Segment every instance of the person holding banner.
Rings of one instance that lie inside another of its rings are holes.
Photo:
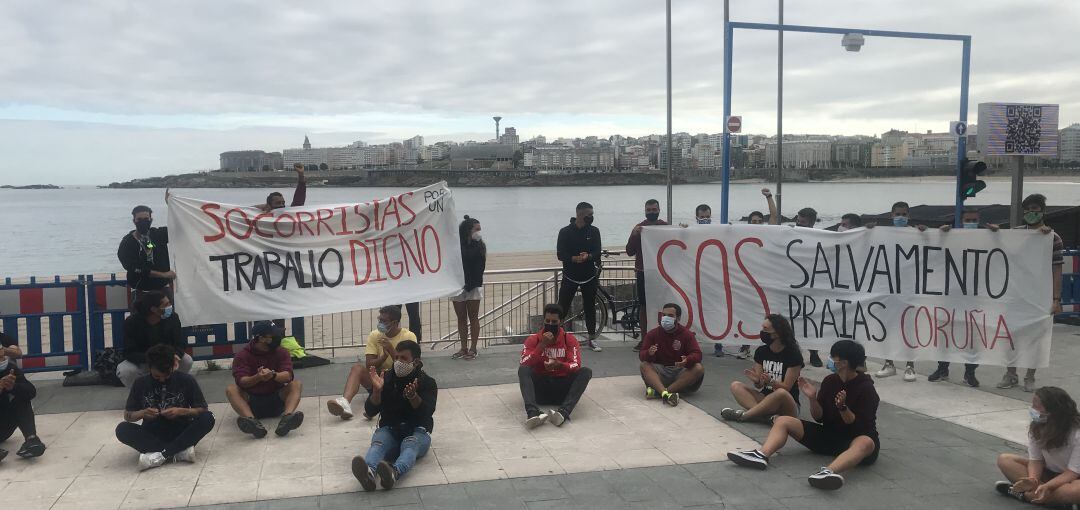
[[[303,412],[296,410],[300,401],[302,383],[294,378],[291,356],[280,344],[285,333],[268,321],[260,321],[251,328],[252,340],[244,349],[236,354],[233,360],[232,370],[235,382],[226,388],[227,399],[238,415],[237,425],[240,430],[257,438],[266,437],[267,431],[259,419],[282,416],[275,430],[276,435],[285,436],[292,430],[300,427],[304,418]]]
[[[1027,455],[1004,453],[998,457],[997,465],[1008,481],[997,481],[994,488],[1003,495],[1014,497],[1021,501],[1044,505],[1062,505],[1066,507],[1080,503],[1080,413],[1075,402],[1066,391],[1058,387],[1043,387],[1035,391],[1030,410],[1031,422],[1028,428],[1028,448]]]
[[[792,226],[796,227],[811,228],[815,228],[817,220],[818,214],[816,210],[808,207],[799,210],[796,216],[796,221]],[[770,214],[770,219],[769,224],[774,225],[779,225],[781,221],[782,217],[775,203],[770,189],[764,187],[761,191],[766,198]],[[819,367],[824,366],[817,350],[809,349],[809,361],[812,367]]]
[[[843,487],[844,479],[841,473],[860,465],[870,465],[876,461],[880,450],[880,443],[876,425],[876,414],[880,400],[872,379],[859,369],[865,366],[866,355],[862,345],[852,340],[840,340],[832,345],[830,352],[830,367],[834,372],[822,381],[820,388],[816,388],[805,378],[798,378],[798,387],[811,403],[812,422],[789,416],[778,416],[761,449],[729,452],[727,457],[737,465],[763,470],[769,466],[769,458],[785,445],[790,436],[817,454],[836,456],[831,463],[808,477],[809,485],[822,490],[835,490]]]
[[[465,286],[459,294],[451,298],[457,319],[458,332],[461,343],[461,349],[450,357],[453,359],[473,360],[478,355],[476,351],[480,329],[479,316],[480,301],[483,297],[483,278],[486,267],[486,246],[482,239],[481,228],[479,221],[466,215],[459,226],[459,234],[462,264],[465,278]],[[471,335],[471,349],[468,343]]]
[[[862,227],[863,225],[862,219],[860,215],[853,213],[848,213],[841,216],[841,221],[836,230],[838,232],[843,232]]]
[[[635,273],[636,289],[639,311],[639,322],[641,331],[648,331],[648,317],[645,292],[645,277],[641,246],[641,231],[644,226],[669,225],[666,221],[659,219],[660,211],[659,201],[655,199],[650,199],[645,202],[645,219],[637,224],[632,230],[625,247],[626,255],[635,257]],[[642,350],[643,338],[634,347],[634,352]]]
[[[399,343],[405,341],[417,342],[416,336],[408,329],[401,327],[401,306],[390,305],[379,309],[377,329],[369,334],[365,349],[364,360],[354,364],[347,379],[342,396],[326,401],[329,413],[347,420],[354,416],[350,403],[362,387],[369,391],[373,389],[370,374],[372,367],[380,373],[393,368],[394,354]],[[365,415],[370,420],[374,415]]]
[[[304,165],[300,163],[295,163],[293,168],[297,175],[297,183],[294,192],[293,198],[289,206],[292,207],[297,207],[305,205],[306,199],[306,182]],[[253,206],[265,212],[270,210],[285,208],[285,200],[283,196],[280,192],[273,192],[268,195],[264,204],[260,204]]]
[[[759,335],[764,344],[756,349],[754,356],[755,366],[743,372],[754,386],[753,388],[740,381],[731,382],[731,393],[744,409],[723,408],[720,416],[729,421],[748,421],[763,420],[775,415],[798,417],[800,409],[798,382],[804,365],[801,351],[791,326],[786,318],[778,314],[771,314],[766,317]]]
[[[602,248],[600,230],[593,225],[593,206],[587,202],[580,202],[576,207],[576,215],[569,224],[560,230],[557,239],[557,258],[564,264],[558,303],[564,314],[568,313],[574,297],[580,287],[581,292],[584,318],[589,336],[588,345],[595,353],[603,350],[597,343],[595,302],[599,283],[600,261]]]
[[[582,366],[580,345],[574,335],[560,326],[564,313],[559,305],[549,304],[544,307],[543,330],[529,336],[524,343],[518,373],[519,385],[526,413],[525,427],[531,429],[549,421],[557,427],[561,427],[571,414],[587,387],[592,375],[591,369]],[[547,412],[541,411],[540,403],[560,406]]]
[[[927,227],[921,224],[917,225],[909,225],[909,204],[902,201],[898,201],[893,204],[890,211],[892,226],[899,228],[917,228],[920,232],[925,231]],[[874,376],[881,378],[895,376],[897,373],[893,360],[886,359],[883,366]],[[903,379],[906,382],[913,382],[916,380],[915,365],[913,361],[908,361],[904,372]],[[875,227],[875,223],[870,223],[865,226],[870,229]]]
[[[189,373],[194,362],[191,356],[185,352],[186,340],[182,333],[180,320],[178,314],[174,313],[171,300],[160,291],[151,291],[142,295],[134,304],[134,312],[124,320],[124,343],[122,352],[124,359],[116,368],[116,375],[125,387],[131,388],[136,379],[149,373],[149,367],[147,363],[147,351],[155,345],[165,344],[173,348],[180,359],[179,372]]]
[[[172,299],[172,284],[177,274],[171,270],[169,251],[168,227],[152,227],[153,220],[151,207],[139,205],[132,210],[132,222],[136,228],[122,238],[116,255],[126,272],[127,285],[131,302],[136,301],[149,291],[161,291]]]
[[[661,310],[660,325],[646,334],[639,355],[641,376],[646,386],[646,399],[662,398],[665,403],[673,407],[678,405],[681,391],[696,392],[703,382],[704,370],[702,363],[702,352],[693,332],[678,323],[682,311],[680,306],[674,303],[666,303]]]

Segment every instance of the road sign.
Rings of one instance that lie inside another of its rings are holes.
[[[955,137],[961,137],[967,135],[967,126],[966,122],[956,121],[952,121],[950,124],[950,133]]]
[[[741,116],[729,116],[726,123],[728,132],[733,134],[741,132],[742,120]]]

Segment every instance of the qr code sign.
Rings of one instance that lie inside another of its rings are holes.
[[[1042,134],[1042,107],[1030,105],[1007,105],[1006,110],[1006,125],[1005,152],[1015,154],[1040,154],[1041,145],[1040,141]]]

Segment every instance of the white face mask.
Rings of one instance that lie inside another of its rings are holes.
[[[660,324],[663,328],[663,329],[667,331],[671,331],[675,328],[676,324],[676,318],[669,316],[665,316],[660,319]]]
[[[844,232],[850,230],[850,228],[846,226],[842,225],[841,225],[837,227],[837,232]]]
[[[1029,413],[1032,422],[1037,423],[1045,423],[1047,420],[1047,416],[1033,408],[1029,408]]]
[[[1,362],[0,360],[0,373],[6,371],[9,365],[9,359],[5,357]]]
[[[471,239],[478,242],[482,240],[482,235],[480,231],[476,231],[471,234]]]
[[[414,369],[414,364],[410,362],[404,362],[396,359],[393,366],[395,374],[399,377],[405,377],[412,373]]]

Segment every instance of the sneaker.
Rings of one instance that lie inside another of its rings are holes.
[[[822,467],[818,472],[808,477],[809,484],[813,487],[824,490],[836,490],[842,487],[844,483],[844,478],[840,475],[833,472],[826,467]]]
[[[602,348],[596,341],[596,340],[591,339],[587,341],[587,345],[592,351],[597,352],[602,352]]]
[[[463,349],[458,351],[451,355],[451,359],[459,359],[469,354],[468,350]]]
[[[1001,381],[996,386],[997,388],[1002,389],[1010,389],[1015,387],[1018,385],[1019,381],[1017,374],[1007,372],[1003,377]]]
[[[144,453],[139,455],[139,464],[140,470],[146,470],[162,466],[166,461],[166,459],[161,452],[154,452],[150,453]]]
[[[647,400],[651,400],[659,398],[659,396],[655,390],[651,387],[647,386],[645,392],[645,397]]]
[[[561,427],[567,419],[566,415],[560,410],[551,409],[548,414],[548,421],[557,427]]]
[[[292,430],[299,428],[303,422],[304,418],[303,412],[297,411],[282,416],[277,427],[276,426],[275,434],[280,437],[287,435]]]
[[[822,367],[823,365],[819,355],[818,351],[814,350],[810,350],[810,362],[811,366],[816,367]]]
[[[195,447],[190,447],[186,449],[177,453],[173,457],[174,461],[179,462],[196,463],[195,454]]]
[[[927,380],[930,382],[948,381],[949,377],[949,373],[947,369],[938,368],[935,372],[928,376]]]
[[[1023,502],[1028,502],[1027,498],[1025,497],[1023,493],[1014,492],[1012,488],[1014,483],[1006,481],[997,481],[995,484],[995,489],[1000,495],[1011,497]]]
[[[365,491],[374,491],[376,487],[375,471],[369,467],[361,456],[357,456],[352,459],[351,467],[354,477],[358,480]]]
[[[723,408],[720,413],[722,418],[727,421],[732,421],[741,422],[743,418],[744,410],[740,409],[728,408]]]
[[[475,360],[477,356],[477,352],[474,350],[470,350],[464,355],[463,359],[469,361]]]
[[[742,345],[736,357],[741,360],[748,359],[751,355],[750,346],[746,345]]]
[[[548,419],[548,415],[544,413],[540,413],[540,414],[533,416],[528,417],[525,421],[525,427],[528,429],[533,429],[545,423]]]
[[[756,449],[752,450],[746,450],[742,451],[728,452],[728,459],[737,465],[744,467],[748,467],[761,470],[765,470],[768,466],[768,459],[763,453]]]
[[[391,464],[384,460],[379,463],[376,470],[380,484],[384,490],[392,489],[396,481],[398,474],[395,468]]]
[[[892,362],[887,362],[879,371],[875,373],[875,376],[879,378],[883,378],[897,375],[896,368]]]
[[[330,414],[334,416],[340,416],[342,419],[347,420],[353,418],[354,414],[352,410],[350,401],[341,396],[327,402],[327,407]]]
[[[916,381],[917,376],[914,367],[910,365],[906,367],[903,379],[906,382],[912,382]]]
[[[634,352],[638,352],[642,349],[643,341],[644,340],[639,340],[632,349]]]
[[[680,397],[678,393],[664,392],[662,396],[664,403],[672,407],[676,407],[679,403]]]
[[[45,452],[46,447],[38,436],[32,436],[23,443],[15,454],[22,458],[33,458],[40,457]]]
[[[1,461],[7,456],[9,452],[6,449],[0,448],[0,461]]]
[[[979,387],[980,383],[976,378],[973,372],[966,372],[963,377],[964,383],[971,387],[975,388]]]
[[[714,344],[714,356],[717,357],[723,357],[724,355],[723,349],[721,344],[717,343],[718,344]]]
[[[1036,390],[1035,381],[1034,377],[1029,378],[1025,377],[1023,384],[1022,390],[1025,392],[1031,393]]]
[[[263,425],[263,424],[254,418],[241,416],[237,418],[237,425],[239,429],[246,434],[250,434],[256,438],[262,438],[267,435],[267,431]]]

